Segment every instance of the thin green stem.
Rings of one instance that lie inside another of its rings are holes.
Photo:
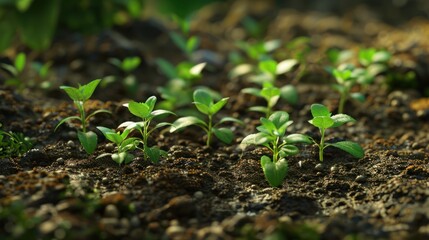
[[[325,129],[321,128],[323,129],[320,129],[321,134],[321,138],[319,146],[319,159],[322,163],[323,161],[323,154],[325,146],[323,145],[325,145],[325,141],[324,137],[325,133]]]
[[[212,115],[208,115],[208,119],[209,119],[208,123],[207,136],[206,146],[208,146],[209,147],[211,142],[212,128]]]
[[[75,103],[77,107],[80,114],[81,122],[82,126],[82,130],[85,134],[86,132],[87,124],[86,119],[86,115],[84,109],[84,102],[80,101],[75,101]]]
[[[278,160],[279,150],[278,141],[279,143],[279,137],[277,137],[276,140],[273,145],[273,161],[275,164]]]

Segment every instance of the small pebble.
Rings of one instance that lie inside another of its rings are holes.
[[[204,195],[205,194],[201,191],[197,191],[194,193],[194,197],[198,199],[201,199]]]
[[[70,140],[65,144],[69,147],[72,148],[76,147],[75,146],[75,145],[74,141]]]
[[[362,183],[366,181],[366,177],[363,175],[358,175],[355,180],[357,182]]]
[[[333,165],[330,169],[331,172],[337,172],[339,168],[338,167],[337,165]]]
[[[324,169],[324,165],[321,163],[320,163],[315,166],[315,170],[320,171],[322,171]]]
[[[111,152],[115,150],[115,145],[113,143],[109,143],[105,145],[105,149],[107,152]]]
[[[106,206],[104,214],[104,217],[109,218],[119,218],[120,214],[118,209],[115,205],[111,204],[110,204]]]

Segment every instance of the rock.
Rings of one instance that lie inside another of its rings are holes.
[[[325,166],[321,163],[319,163],[315,166],[315,170],[319,171],[323,171],[324,167]]]
[[[104,217],[109,218],[119,218],[120,214],[119,210],[118,209],[115,205],[111,204],[110,204],[106,206],[104,213]]]
[[[366,182],[366,177],[363,175],[358,175],[355,180],[356,182],[361,183]]]

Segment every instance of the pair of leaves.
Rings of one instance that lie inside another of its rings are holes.
[[[92,154],[95,150],[97,146],[97,142],[98,140],[97,136],[94,132],[90,131],[86,132],[78,131],[77,134],[79,140],[84,149],[88,154]]]
[[[186,54],[190,54],[195,51],[198,47],[200,43],[200,39],[198,37],[194,36],[192,36],[187,39],[185,39],[185,37],[175,32],[172,32],[171,31],[170,36],[172,40],[175,44],[178,47]]]
[[[273,162],[269,157],[265,155],[261,157],[261,164],[265,177],[269,184],[273,187],[277,187],[281,185],[283,181],[287,174],[288,169],[288,165],[286,160],[283,158],[277,161],[278,162]]]
[[[223,98],[218,101],[218,102],[214,103],[214,101],[210,93],[207,91],[203,89],[198,89],[194,91],[193,96],[194,102],[193,102],[198,110],[202,113],[208,116],[212,116],[215,114],[225,106],[228,101],[229,98]]]
[[[79,87],[78,88],[67,86],[60,86],[60,89],[63,89],[73,101],[75,101],[86,102],[92,95],[99,83],[100,83],[101,79],[96,79],[84,85],[79,85]]]
[[[120,59],[115,58],[111,58],[110,61],[112,64],[119,68],[126,73],[129,73],[137,68],[141,63],[141,58],[137,56],[133,56],[135,57],[129,57],[125,58],[121,61]]]
[[[348,115],[346,114],[337,114],[333,116],[331,116],[332,114],[327,107],[321,104],[312,104],[311,107],[311,113],[313,117],[309,122],[313,125],[320,129],[325,129],[329,128],[338,127],[346,123],[351,122],[355,122],[356,120]]]
[[[151,96],[144,102],[140,102],[130,101],[128,104],[124,104],[124,106],[128,107],[129,110],[132,114],[145,120],[150,120],[154,118],[155,117],[166,114],[170,114],[174,115],[174,113],[170,111],[161,109],[155,110],[153,110],[155,106],[157,99],[155,96]]]

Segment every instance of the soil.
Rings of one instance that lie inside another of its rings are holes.
[[[385,84],[385,78],[380,75],[375,84],[364,89],[367,99],[364,103],[347,102],[346,113],[357,119],[356,123],[331,130],[326,135],[332,141],[346,139],[360,143],[365,150],[365,157],[357,159],[337,149],[326,149],[324,162],[320,164],[316,145],[301,145],[299,154],[288,158],[289,172],[282,186],[272,189],[265,179],[260,164],[260,156],[270,153],[262,147],[248,147],[244,151],[238,146],[242,138],[256,131],[260,115],[247,111],[247,107],[261,103],[258,99],[240,93],[240,89],[252,85],[242,79],[232,81],[226,76],[231,68],[227,60],[228,53],[234,48],[233,41],[248,38],[238,22],[245,14],[227,4],[203,9],[196,17],[193,33],[202,37],[203,58],[212,61],[199,84],[209,86],[230,98],[228,106],[219,114],[239,117],[245,125],[230,125],[237,137],[230,146],[215,141],[211,147],[205,147],[203,133],[196,128],[189,128],[179,134],[161,130],[152,134],[151,142],[169,153],[157,165],[144,160],[142,152],[135,152],[137,158],[128,165],[119,166],[108,157],[96,158],[100,154],[113,151],[114,147],[99,135],[101,142],[94,154],[88,156],[80,146],[73,125],[64,125],[54,132],[55,125],[65,117],[76,114],[72,103],[57,86],[64,85],[75,86],[106,75],[119,74],[108,62],[110,57],[141,56],[145,62],[135,73],[140,81],[136,96],[128,96],[120,84],[116,83],[97,90],[88,107],[92,110],[103,108],[113,111],[112,116],[99,115],[91,120],[91,127],[104,126],[113,128],[133,117],[121,105],[131,99],[142,101],[152,95],[157,95],[156,87],[164,85],[166,80],[156,69],[154,60],[160,56],[175,62],[184,59],[166,35],[170,29],[159,20],[149,19],[113,29],[96,36],[82,36],[65,31],[58,34],[51,48],[42,53],[28,52],[33,60],[53,61],[53,87],[49,90],[29,88],[20,93],[6,86],[0,89],[0,119],[4,130],[24,133],[35,141],[34,147],[22,156],[0,159],[0,235],[2,239],[380,239],[429,239],[429,123],[429,101],[423,90],[429,86],[429,42],[429,21],[421,17],[402,16],[392,17],[399,8],[386,7],[385,15],[359,3],[337,14],[298,8],[257,7],[242,1],[246,13],[268,23],[264,39],[280,39],[287,42],[299,36],[308,36],[311,40],[306,71],[300,80],[293,72],[278,80],[281,84],[292,83],[298,88],[300,100],[294,107],[283,102],[276,109],[289,112],[294,123],[289,129],[289,133],[303,133],[316,137],[319,131],[308,123],[311,103],[324,103],[335,113],[339,96],[329,85],[334,81],[324,70],[324,51],[331,47],[355,50],[359,47],[372,47],[389,50],[393,54],[392,71],[400,73],[414,71],[417,77],[413,88]],[[17,51],[25,49],[18,46],[8,52],[2,62],[10,61]],[[424,4],[420,5],[406,5],[407,9],[425,11]]]

